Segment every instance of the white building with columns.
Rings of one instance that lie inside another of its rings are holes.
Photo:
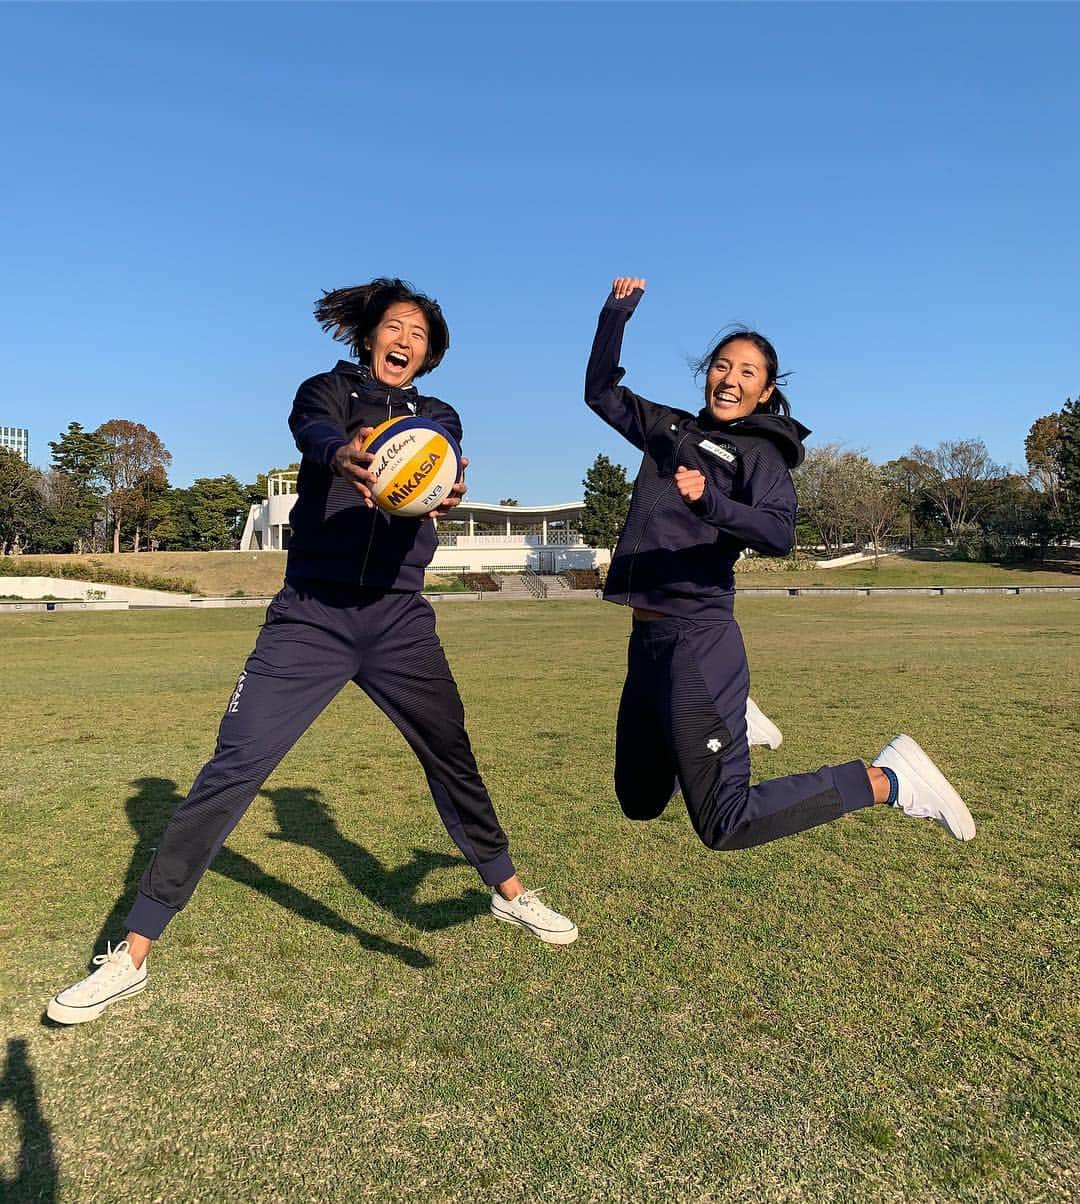
[[[607,550],[588,548],[580,536],[579,523],[584,501],[529,506],[474,502],[466,499],[447,517],[438,520],[438,547],[430,567],[430,572],[513,572],[528,568],[540,574],[553,574],[576,568],[586,569],[605,566],[609,560]],[[287,550],[290,530],[288,520],[296,492],[296,472],[284,472],[268,475],[268,499],[251,507],[240,545],[242,550]]]

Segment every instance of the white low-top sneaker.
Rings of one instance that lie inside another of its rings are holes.
[[[874,767],[891,769],[898,779],[898,797],[895,806],[910,817],[933,819],[944,827],[957,839],[964,841],[973,839],[976,831],[973,818],[957,792],[915,740],[901,733],[887,745],[873,762]]]
[[[746,717],[748,741],[751,746],[766,746],[773,750],[781,745],[783,737],[778,727],[762,712],[753,699],[748,696],[746,707]]]
[[[542,941],[560,946],[571,943],[578,938],[578,930],[573,921],[549,908],[538,900],[539,890],[524,891],[512,900],[507,900],[494,888],[492,894],[491,913],[496,919],[526,928]]]
[[[93,957],[93,964],[98,967],[89,976],[60,992],[50,1000],[47,1009],[47,1016],[58,1023],[70,1025],[88,1022],[96,1018],[112,1003],[139,994],[146,986],[148,973],[146,961],[137,969],[130,956],[128,942],[124,939],[114,949],[110,943],[106,953]]]

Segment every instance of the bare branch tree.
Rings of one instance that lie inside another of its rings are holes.
[[[953,538],[961,527],[971,524],[993,499],[986,483],[1005,476],[1005,469],[993,462],[983,441],[978,439],[942,441],[934,450],[919,446],[912,447],[907,457],[920,466],[920,489],[939,507]]]

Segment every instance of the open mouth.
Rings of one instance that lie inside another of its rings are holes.
[[[720,404],[736,405],[739,404],[739,398],[732,393],[721,391],[715,391],[713,397],[714,401]]]
[[[385,356],[385,362],[392,367],[401,370],[408,368],[409,361],[407,357],[403,354],[391,351]]]

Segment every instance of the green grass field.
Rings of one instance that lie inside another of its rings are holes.
[[[98,939],[114,929],[164,823],[212,746],[216,722],[260,621],[251,611],[6,616],[0,624],[5,719],[0,752],[0,1016],[6,1059],[0,1082],[0,1194],[11,1200],[110,1201],[1063,1201],[1077,1198],[1076,834],[1080,602],[1074,597],[747,599],[739,605],[759,701],[785,731],[782,749],[755,753],[755,775],[770,776],[873,753],[899,728],[924,742],[969,802],[980,830],[972,845],[880,808],[760,849],[711,855],[697,843],[678,800],[652,825],[622,821],[610,785],[613,719],[625,659],[626,611],[595,603],[440,605],[440,627],[466,701],[475,749],[526,880],[578,921],[582,939],[560,951],[489,919],[485,895],[441,828],[418,768],[401,739],[355,690],[340,696],[279,768],[154,956],[149,990],[81,1029],[42,1024],[48,996],[81,975]]]

